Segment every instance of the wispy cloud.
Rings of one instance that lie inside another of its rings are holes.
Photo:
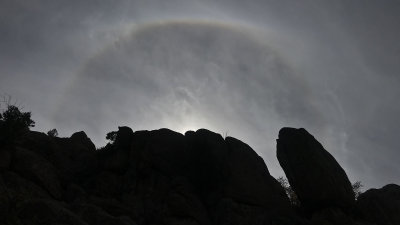
[[[265,160],[272,174],[282,175],[275,156],[275,141],[279,128],[283,126],[306,127],[333,154],[346,169],[351,179],[359,179],[368,187],[393,182],[399,183],[398,148],[400,106],[396,104],[400,91],[399,44],[400,34],[397,28],[399,5],[392,1],[369,3],[354,1],[252,1],[184,1],[180,0],[162,1],[57,1],[38,0],[34,1],[1,1],[0,6],[0,91],[8,93],[24,103],[26,108],[32,111],[39,130],[58,129],[61,135],[69,135],[76,130],[85,130],[98,145],[104,143],[104,134],[120,125],[130,125],[134,130],[167,127],[181,131],[203,127],[237,137],[250,144]]]

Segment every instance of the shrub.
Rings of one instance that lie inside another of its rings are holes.
[[[288,182],[288,180],[283,177],[281,177],[277,178],[277,180],[284,189],[288,197],[291,204],[291,205],[295,206],[299,206],[300,204],[300,202],[296,194],[293,190]]]
[[[288,180],[283,177],[278,177],[277,180],[284,189],[292,205],[299,206],[300,204],[300,202],[296,194],[293,190],[288,182]],[[357,181],[352,184],[352,188],[354,193],[355,193],[355,200],[357,200],[359,196],[362,192],[362,188],[363,186],[361,183],[361,181]]]
[[[48,136],[53,137],[58,137],[58,131],[56,129],[52,129],[48,131],[47,134]]]
[[[362,192],[363,184],[362,186],[361,181],[357,181],[353,183],[352,186],[353,191],[355,194],[355,199],[357,200],[359,196]]]
[[[110,143],[112,144],[116,139],[117,135],[117,131],[112,131],[108,133],[107,132],[106,139],[107,140],[109,140],[109,144]]]

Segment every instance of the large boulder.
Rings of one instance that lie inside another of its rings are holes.
[[[58,176],[55,169],[53,165],[44,158],[34,152],[28,150],[23,148],[18,147],[15,151],[12,168],[22,176],[38,184],[46,190],[54,197],[58,200],[62,195],[62,190]]]
[[[9,150],[10,149],[0,149],[0,171],[3,171],[8,170],[11,163],[11,154]]]
[[[133,132],[131,128],[124,126],[118,128],[118,130],[115,135],[115,139],[113,142],[109,143],[103,148],[97,152],[97,156],[100,160],[102,167],[107,170],[120,173],[125,171],[129,167],[130,161],[129,162],[130,156],[130,152],[133,136]]]
[[[70,140],[73,142],[75,142],[75,144],[80,145],[87,149],[93,151],[97,149],[91,140],[86,134],[84,131],[78,131],[80,132],[75,132],[75,133],[71,135]]]
[[[26,201],[34,199],[51,199],[51,196],[44,190],[30,181],[21,177],[17,174],[12,172],[4,172],[0,177],[0,218],[1,224],[21,224],[17,216],[17,209]]]
[[[121,177],[117,174],[107,171],[103,171],[98,174],[94,175],[89,179],[85,182],[84,188],[86,189],[87,193],[90,193],[97,196],[107,197],[118,196],[119,193],[120,195],[122,184]]]
[[[192,166],[191,175],[195,177],[193,184],[198,191],[200,196],[203,200],[210,211],[211,217],[214,223],[219,224],[247,224],[268,223],[275,220],[281,215],[287,213],[288,217],[293,217],[290,215],[289,202],[282,187],[278,183],[269,173],[268,169],[261,157],[248,145],[234,138],[230,137],[224,139],[218,134],[202,129],[195,132],[187,132],[185,135],[190,151],[192,159],[189,157]],[[231,220],[237,218],[236,223]]]
[[[4,182],[2,175],[0,175],[0,221],[6,221],[8,217],[10,205],[10,196]]]
[[[24,178],[15,173],[11,172],[5,172],[2,176],[2,180],[3,188],[5,188],[5,192],[6,196],[9,200],[13,202],[12,204],[17,205],[26,200],[31,199],[51,199],[51,196],[42,188],[31,181]]]
[[[158,129],[160,130],[135,132],[133,136],[133,141],[131,149],[131,156],[130,161],[132,165],[138,169],[144,169],[147,167],[156,168],[169,174],[181,174],[185,163],[188,163],[185,152],[187,152],[187,148],[184,137],[182,134],[166,129]]]
[[[104,225],[137,225],[130,218],[126,216],[124,217],[115,217],[109,214],[105,211],[99,207],[91,204],[85,203],[79,203],[72,205],[72,210],[83,220],[89,224]]]
[[[89,225],[81,219],[74,213],[65,207],[63,203],[51,200],[38,199],[34,199],[25,201],[18,209],[18,217],[23,225],[29,225],[57,224],[80,225]]]
[[[124,126],[120,126],[122,127],[118,127],[117,136],[116,135],[115,143],[119,148],[124,149],[124,148],[129,149],[132,141],[133,133],[132,129],[128,127]]]
[[[267,224],[268,219],[267,217],[266,210],[262,207],[255,205],[245,204],[241,203],[229,198],[219,200],[218,206],[216,212],[215,224],[232,225],[237,225],[260,224]]]
[[[33,151],[37,154],[49,160],[54,153],[57,148],[57,143],[56,145],[55,140],[56,138],[48,136],[48,135],[42,132],[32,131],[30,131],[23,140],[21,147],[31,150],[29,151]]]
[[[249,146],[241,141],[231,137],[227,137],[225,141],[229,150],[226,159],[228,166],[227,184],[224,186],[228,196],[240,202],[260,206],[273,208],[277,209],[283,207],[289,207],[289,202],[284,190],[270,174],[264,160]]]
[[[312,212],[321,209],[331,207],[338,207],[344,210],[348,210],[354,205],[355,199],[351,184],[345,172],[332,155],[324,149],[322,145],[310,134],[303,128],[298,129],[292,128],[282,128],[279,133],[279,138],[277,141],[277,155],[279,162],[285,173],[291,186],[297,195],[303,207],[307,210]]]
[[[357,200],[355,214],[361,219],[371,223],[382,225],[396,225],[400,224],[400,186],[395,184],[390,184],[378,189],[371,189],[363,193],[359,196]]]
[[[352,217],[350,217],[340,209],[335,207],[336,208],[325,208],[321,210],[314,212],[311,218],[311,224],[314,225],[363,225],[365,224],[357,223],[355,222]]]
[[[99,207],[103,210],[107,212],[109,214],[115,217],[119,217],[129,215],[132,219],[133,217],[132,209],[131,209],[120,201],[114,198],[104,198],[93,196],[91,196],[86,202]]]
[[[187,175],[200,196],[206,200],[207,204],[216,200],[215,198],[221,197],[222,191],[225,184],[228,173],[228,168],[226,163],[226,157],[228,154],[228,149],[221,135],[204,129],[200,129],[195,132],[191,131],[185,133],[185,139],[188,146],[187,154],[188,153],[187,161],[188,165],[187,171]]]
[[[258,221],[268,221],[281,211],[290,211],[288,200],[282,188],[273,177],[271,177],[263,160],[248,145],[234,138],[224,138],[219,134],[203,129],[187,132],[183,135],[167,129],[160,130],[135,132],[132,139],[130,159],[130,167],[124,176],[131,178],[123,184],[133,184],[123,189],[129,192],[121,198],[125,203],[135,208],[140,217],[144,217],[156,223],[177,224],[229,224],[228,217],[238,209],[244,223],[251,224],[255,215]],[[226,206],[231,204],[233,211],[223,211]],[[219,216],[217,212],[225,212]],[[232,201],[224,201],[229,198]]]
[[[54,141],[56,144],[54,151],[51,157],[52,162],[57,168],[59,172],[61,181],[63,185],[67,186],[68,183],[73,182],[80,182],[85,180],[94,173],[97,172],[98,164],[96,156],[96,151],[94,145],[84,132],[81,131],[73,134],[70,138],[55,138]]]
[[[189,183],[184,179],[178,179],[173,180],[170,187],[168,192],[164,195],[165,203],[161,210],[162,216],[158,221],[162,224],[174,225],[177,224],[198,224],[209,225],[210,223],[209,216],[207,210],[204,206],[201,200],[195,193]]]
[[[133,136],[130,158],[130,168],[124,176],[124,190],[127,192],[122,199],[124,203],[135,209],[135,217],[144,218],[148,223],[161,224],[185,224],[189,218],[198,221],[206,221],[208,218],[200,199],[194,187],[195,176],[190,176],[193,163],[190,150],[183,135],[179,133],[166,129],[159,129],[161,130],[135,132]],[[139,223],[140,225],[140,220],[135,219]],[[202,222],[199,224],[207,224]]]

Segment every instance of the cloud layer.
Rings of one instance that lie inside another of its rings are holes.
[[[294,3],[290,1],[171,1],[53,1],[38,0],[34,1],[1,1],[0,6],[0,91],[11,95],[32,111],[39,130],[58,129],[61,135],[69,135],[76,130],[85,130],[98,146],[104,144],[104,134],[120,125],[130,125],[134,130],[167,127],[181,132],[202,127],[239,138],[248,143],[264,158],[272,174],[276,176],[283,174],[275,158],[275,139],[280,128],[284,126],[306,127],[335,156],[353,181],[360,180],[368,187],[377,187],[387,183],[400,183],[398,160],[399,156],[397,140],[400,133],[400,106],[396,104],[400,91],[399,65],[400,49],[398,42],[400,35],[397,28],[399,3],[388,1],[383,4],[354,1],[305,1]]]

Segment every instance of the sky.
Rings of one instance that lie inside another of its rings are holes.
[[[352,182],[361,181],[366,188],[379,188],[388,183],[400,183],[400,154],[398,140],[400,136],[400,63],[400,13],[400,2],[393,0],[378,1],[344,0],[331,1],[233,0],[89,0],[85,1],[37,0],[0,0],[0,95],[8,95],[26,111],[31,111],[37,130],[45,132],[56,127],[60,136],[68,136],[83,129],[98,147],[104,146],[106,133],[125,125],[135,130],[151,130],[165,127],[180,132],[205,128],[226,136],[233,136],[249,144],[265,161],[271,174],[276,177],[284,175],[276,158],[276,141],[280,127],[304,127],[334,156],[347,173]]]

